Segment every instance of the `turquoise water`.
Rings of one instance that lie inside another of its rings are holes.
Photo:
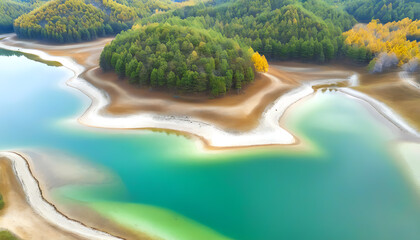
[[[173,239],[231,239],[254,240],[295,239],[367,239],[418,239],[420,235],[420,200],[418,191],[391,150],[396,136],[359,102],[336,92],[319,93],[293,110],[285,120],[285,124],[309,146],[302,151],[294,147],[281,147],[213,152],[206,152],[199,149],[193,140],[178,136],[146,131],[126,131],[91,129],[71,122],[88,107],[88,99],[76,90],[64,86],[64,81],[72,74],[63,67],[52,67],[20,57],[12,56],[0,56],[0,149],[47,149],[67,153],[82,160],[111,170],[119,181],[108,184],[72,184],[54,189],[56,200],[69,201],[91,207],[107,217],[133,228],[138,228],[151,234]]]

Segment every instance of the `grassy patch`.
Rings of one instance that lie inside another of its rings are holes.
[[[0,49],[0,54],[8,56],[24,56],[29,59],[35,61],[43,63],[49,66],[59,67],[63,65],[59,62],[55,61],[51,61],[45,60],[36,55],[27,53],[25,53],[18,51],[13,51],[1,48]]]
[[[1,232],[0,230],[0,240],[19,240],[19,238],[18,238],[13,234],[10,232],[6,230],[2,230]]]

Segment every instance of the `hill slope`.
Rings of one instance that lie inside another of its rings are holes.
[[[0,33],[9,32],[13,32],[13,21],[20,16],[31,11],[36,7],[38,7],[45,3],[46,0],[9,0],[0,0]]]
[[[382,22],[385,23],[393,21],[398,21],[407,18],[414,20],[420,19],[420,1],[416,0],[326,0],[329,2],[342,7],[349,13],[353,15],[356,19],[362,22],[368,22],[373,19],[378,19]]]
[[[142,25],[152,22],[168,22],[174,25],[196,26],[221,32],[225,37],[237,39],[252,47],[255,51],[265,54],[268,58],[285,59],[297,59],[325,61],[333,58],[342,52],[343,43],[342,32],[351,28],[357,22],[354,18],[342,10],[329,6],[325,2],[317,0],[310,0],[302,2],[295,0],[274,0],[270,1],[260,0],[237,0],[225,1],[218,0],[190,7],[179,9],[147,18],[141,21]]]
[[[34,10],[27,14],[20,16],[14,23],[15,31],[20,38],[27,38],[53,41],[61,43],[68,42],[75,42],[91,40],[101,36],[117,33],[123,30],[130,28],[137,16],[133,9],[121,4],[116,3],[112,0],[54,0]]]
[[[28,12],[28,10],[19,12],[16,16],[20,16],[14,23],[15,31],[19,37],[23,38],[45,40],[61,43],[87,41],[99,37],[118,33],[131,27],[136,19],[145,17],[179,7],[193,4],[194,0],[179,3],[168,0],[51,0],[47,4],[21,16],[22,13]],[[49,0],[4,0],[7,1],[23,1],[36,2]]]

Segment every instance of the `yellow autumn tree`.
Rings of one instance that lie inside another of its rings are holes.
[[[269,67],[268,63],[264,55],[261,56],[258,52],[255,52],[252,56],[252,60],[254,64],[255,68],[258,72],[267,72]]]
[[[345,43],[351,46],[355,45],[359,47],[365,47],[372,52],[376,54],[383,53],[391,54],[394,53],[399,60],[399,65],[406,63],[415,58],[420,59],[420,42],[414,40],[420,36],[420,20],[414,21],[408,18],[402,20],[397,22],[390,22],[382,25],[378,20],[372,20],[367,26],[358,26],[342,34],[346,37]]]
[[[137,30],[141,28],[141,25],[137,24],[134,24],[132,27],[133,30]]]

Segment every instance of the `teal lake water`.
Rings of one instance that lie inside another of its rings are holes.
[[[77,91],[64,85],[65,80],[71,76],[71,72],[62,67],[52,67],[21,57],[4,55],[0,55],[0,150],[17,149],[48,149],[67,154],[89,164],[97,165],[112,172],[117,180],[106,184],[71,184],[55,188],[52,192],[57,201],[69,201],[93,208],[104,216],[132,228],[168,239],[228,239],[251,240],[303,239],[320,240],[330,239],[353,240],[391,239],[418,240],[420,235],[420,200],[419,189],[413,184],[391,148],[397,136],[370,111],[358,101],[337,92],[318,93],[290,112],[284,122],[285,126],[306,143],[307,147],[302,151],[295,147],[277,147],[211,152],[202,151],[193,140],[180,136],[147,131],[126,131],[94,129],[79,125],[74,121],[89,105],[89,99]]]

